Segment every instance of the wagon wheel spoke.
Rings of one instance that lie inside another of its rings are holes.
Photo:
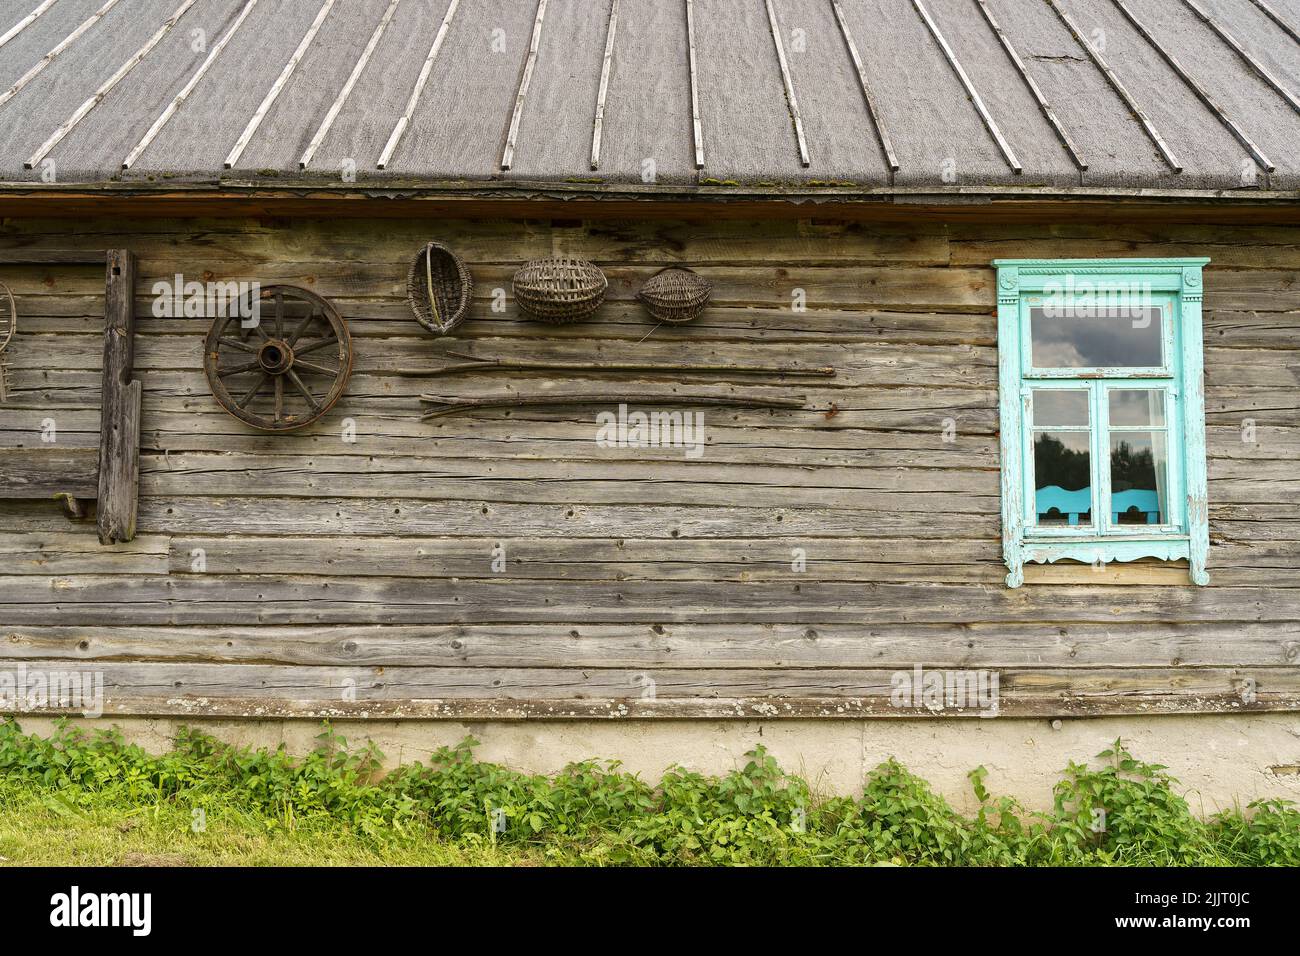
[[[251,370],[259,367],[259,363],[256,359],[239,365],[231,366],[218,370],[217,375],[223,378],[236,374]]]
[[[310,324],[315,315],[315,307],[309,309],[308,313],[300,322],[286,341],[291,347],[295,346],[299,338]]]
[[[335,368],[330,368],[310,362],[295,360],[295,368],[305,370],[317,374],[328,376],[332,378],[337,376],[339,369]]]
[[[304,396],[313,410],[319,410],[321,406],[312,393],[305,385],[295,371],[291,369],[286,372],[286,375],[303,396]]]
[[[283,420],[284,394],[283,376],[276,376],[274,380],[274,421],[278,423]]]
[[[278,292],[275,294],[275,328],[277,337],[283,337],[283,327],[284,309],[283,294]]]
[[[301,355],[309,353],[338,344],[338,339],[334,338],[328,338],[314,341],[300,347],[295,345],[291,340],[289,344],[294,346],[295,355]]]
[[[257,351],[256,347],[250,345],[245,341],[238,339],[226,337],[222,337],[218,339],[218,344],[247,352],[253,353]]]
[[[245,408],[252,399],[271,376],[263,371],[259,378],[237,402],[239,408]]]

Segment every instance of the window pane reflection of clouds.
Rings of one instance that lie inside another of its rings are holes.
[[[1091,471],[1089,431],[1061,431],[1041,430],[1034,433],[1035,503],[1036,524],[1040,526],[1074,526],[1091,524]]]
[[[1164,395],[1163,390],[1147,389],[1111,389],[1109,393],[1109,421],[1111,426],[1156,426],[1161,427],[1165,426]]]
[[[1133,310],[1121,309],[1092,312],[1036,308],[1030,309],[1031,363],[1037,368],[1163,368],[1163,313],[1160,307]]]
[[[1164,431],[1124,431],[1112,433],[1110,439],[1111,498],[1111,522],[1119,524],[1168,524],[1167,493],[1168,458],[1166,437]]]
[[[1083,389],[1034,389],[1032,395],[1033,420],[1036,427],[1059,426],[1089,426],[1089,392]]]

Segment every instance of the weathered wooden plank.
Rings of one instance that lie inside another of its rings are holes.
[[[932,545],[920,555],[913,539],[838,539],[781,537],[760,539],[509,538],[347,537],[181,537],[172,540],[170,569],[173,574],[201,573],[306,575],[323,573],[352,577],[481,578],[578,580],[784,580],[931,580],[996,582],[999,553],[996,541],[959,541]]]
[[[101,624],[106,625],[379,623],[437,624],[458,623],[667,623],[809,623],[1067,623],[1111,621],[1115,625],[1146,626],[1158,620],[1201,621],[1284,622],[1293,627],[1300,619],[1300,590],[1268,587],[1197,588],[1076,586],[1005,589],[996,586],[838,582],[711,582],[499,581],[395,578],[251,577],[199,574],[176,576],[85,576],[0,578],[0,619],[13,624]]]
[[[246,528],[260,534],[307,535],[367,535],[601,537],[613,530],[642,538],[745,537],[786,534],[818,537],[905,536],[922,542],[963,538],[993,539],[998,534],[997,515],[951,512],[941,523],[917,514],[886,510],[747,507],[735,504],[717,507],[654,504],[594,505],[582,503],[502,503],[479,500],[430,501],[414,499],[359,498],[199,497],[148,496],[141,498],[140,533],[168,535],[174,533],[224,535]],[[26,502],[7,502],[0,506],[0,529],[16,532],[44,532],[50,527],[47,506]],[[1242,519],[1224,526],[1254,528],[1255,522]],[[1280,531],[1272,536],[1279,540],[1295,540]],[[1276,530],[1285,524],[1275,519],[1266,524]]]
[[[139,480],[139,444],[142,403],[142,384],[133,378],[135,260],[130,250],[113,249],[108,252],[106,261],[105,320],[102,348],[102,404],[97,511],[98,532],[101,543],[108,544],[130,541],[135,535]]]
[[[992,271],[983,269],[915,267],[910,265],[845,267],[820,265],[800,266],[774,265],[771,259],[741,266],[721,265],[701,266],[698,271],[714,284],[712,301],[719,305],[789,306],[800,289],[809,307],[904,307],[916,310],[986,312],[992,307]],[[325,296],[354,295],[400,298],[405,294],[405,273],[390,261],[314,259],[296,262],[282,257],[255,265],[242,258],[206,261],[203,275],[208,281],[282,283],[306,286]],[[637,291],[661,266],[615,262],[601,266],[609,279],[608,298],[613,301],[633,302]],[[475,297],[490,302],[495,288],[509,289],[519,260],[474,265]],[[16,277],[12,284],[15,295],[37,292],[92,292],[74,274],[24,278]],[[1276,305],[1278,277],[1263,272],[1264,277],[1249,288],[1249,296]],[[174,262],[158,266],[163,272],[140,271],[141,288],[150,288],[155,281],[171,281],[180,265]],[[1232,308],[1270,308],[1263,304],[1236,304]],[[1244,294],[1234,301],[1245,303],[1254,300]]]
[[[400,699],[373,701],[321,701],[284,698],[188,697],[138,696],[115,690],[113,696],[105,700],[102,712],[108,715],[189,718],[195,717],[333,720],[352,719],[488,721],[709,720],[824,720],[981,718],[981,711],[951,709],[933,712],[918,708],[894,708],[886,696],[829,699],[821,695],[812,697],[547,699],[533,700],[455,698],[438,700]],[[997,715],[1010,718],[1055,718],[1135,715],[1288,712],[1298,710],[1300,695],[1288,692],[1256,694],[1248,705],[1240,692],[1199,693],[1193,696],[1175,696],[1159,693],[1060,697],[1004,696]],[[80,707],[26,708],[23,713],[78,714]]]
[[[647,316],[641,304],[608,302],[600,309],[598,326],[601,339],[665,342],[804,342],[818,344],[852,342],[995,345],[995,327],[990,317],[979,313],[949,313],[855,310],[815,307],[796,313],[787,306],[777,308],[710,306],[700,318],[682,326],[661,326],[647,339]],[[520,322],[515,315],[492,312],[491,302],[477,301],[470,304],[465,323],[442,340],[449,348],[461,348],[477,339],[509,340],[520,339],[535,343],[591,340],[594,327],[589,323],[541,328],[535,323]],[[35,334],[58,334],[95,331],[99,323],[97,300],[82,296],[32,295],[17,299],[26,331]],[[335,295],[331,300],[348,320],[353,338],[364,339],[411,335],[413,318],[406,300]],[[199,317],[153,318],[153,298],[137,297],[137,332],[141,335],[203,336],[211,320]]]
[[[472,265],[495,262],[504,264],[553,255],[578,256],[599,263],[678,261],[687,264],[740,264],[773,260],[804,265],[904,263],[940,266],[949,263],[949,243],[940,226],[922,228],[840,221],[769,224],[720,220],[697,222],[630,220],[591,221],[578,228],[554,229],[549,219],[515,220],[450,220],[441,227],[455,238],[456,252]],[[414,220],[340,222],[320,219],[274,220],[91,220],[79,224],[92,231],[67,235],[65,220],[11,219],[0,230],[0,258],[14,254],[38,256],[56,244],[67,246],[93,242],[113,246],[128,241],[147,273],[165,275],[176,262],[196,253],[215,260],[246,260],[256,265],[287,259],[353,262],[384,257],[394,249],[398,260],[427,241],[427,224]]]
[[[623,669],[389,668],[107,662],[94,665],[94,680],[102,680],[103,702],[108,713],[128,699],[133,712],[150,713],[158,704],[185,712],[251,717],[278,716],[286,701],[299,709],[371,716],[408,716],[414,701],[424,716],[457,716],[441,708],[442,702],[490,701],[478,712],[509,719],[517,706],[530,712],[539,702],[552,701],[556,718],[573,706],[572,716],[590,716],[602,705],[610,716],[631,716],[634,702],[663,705],[680,700],[688,706],[702,698],[752,702],[729,716],[807,717],[806,700],[816,700],[821,716],[831,717],[839,707],[881,715],[895,709],[902,716],[944,715],[919,707],[891,707],[892,669],[851,670],[767,669],[702,670],[665,668],[632,674]],[[1203,669],[1007,670],[1000,672],[996,711],[985,703],[984,714],[1115,713],[1288,710],[1300,704],[1300,667]],[[57,670],[63,662],[28,661],[28,671]],[[978,715],[980,703],[950,709],[946,716]],[[787,697],[804,703],[786,710],[781,704]],[[64,704],[62,710],[79,710],[81,705]],[[58,703],[38,710],[60,711]]]
[[[54,446],[16,449],[12,448],[0,449],[0,499],[47,498],[65,494],[77,498],[94,498],[98,491],[98,448],[67,448]]]
[[[741,498],[750,506],[837,507],[941,513],[997,511],[998,473],[988,462],[980,469],[858,469],[748,466],[742,471],[701,461],[617,460],[598,462],[500,460],[489,462],[397,457],[369,460],[369,470],[359,471],[354,458],[196,454],[144,458],[141,471],[141,491],[148,495],[258,495],[313,497],[324,494],[344,497],[447,498],[524,502],[561,501],[639,504],[652,486],[654,498],[666,503],[728,505]]]
[[[410,625],[142,626],[12,625],[0,630],[0,660],[54,659],[88,661],[132,660],[370,666],[512,667],[837,668],[908,667],[921,660],[928,667],[1175,667],[1296,665],[1300,660],[1300,633],[1277,625],[1211,621],[1188,623],[1154,622],[1143,627],[1117,628],[1112,624],[809,624],[556,624],[414,626]]]
[[[11,575],[90,574],[167,574],[169,566],[169,539],[161,536],[144,536],[130,543],[101,546],[96,537],[86,533],[63,532],[16,534],[0,532],[0,573]]]

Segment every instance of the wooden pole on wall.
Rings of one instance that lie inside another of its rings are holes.
[[[105,326],[97,521],[99,540],[104,544],[130,541],[135,533],[139,468],[140,421],[142,400],[142,384],[133,377],[135,259],[130,250],[109,250],[106,257]]]

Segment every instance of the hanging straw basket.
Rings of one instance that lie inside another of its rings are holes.
[[[689,268],[671,267],[659,271],[644,283],[637,296],[653,317],[660,322],[678,324],[694,320],[701,315],[711,295],[712,285]]]
[[[429,242],[415,258],[409,270],[407,292],[409,302],[419,324],[431,332],[441,335],[449,332],[463,321],[468,312],[473,286],[472,279],[463,260],[439,242]]]
[[[551,258],[531,261],[515,273],[513,280],[513,292],[520,309],[533,318],[552,323],[566,323],[579,321],[592,315],[602,304],[609,283],[602,270],[588,261],[575,258]]]

